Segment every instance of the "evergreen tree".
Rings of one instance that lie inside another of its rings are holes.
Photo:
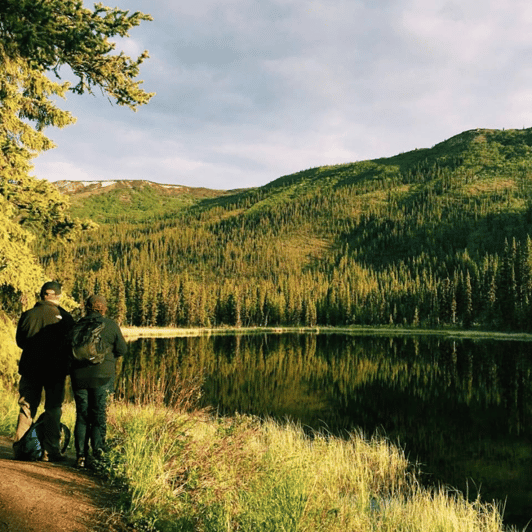
[[[116,308],[114,317],[118,324],[121,325],[125,323],[127,315],[127,308],[126,301],[125,286],[121,276],[119,275],[116,282],[115,287]]]
[[[469,272],[467,272],[465,280],[464,293],[464,313],[463,324],[465,328],[470,328],[473,322],[473,296],[472,291],[471,278]]]
[[[55,104],[55,96],[63,97],[69,89],[80,95],[99,86],[120,105],[126,105],[133,109],[149,100],[151,96],[141,89],[136,79],[141,62],[148,56],[146,52],[134,61],[124,55],[111,53],[115,45],[109,40],[116,36],[126,36],[129,29],[150,17],[141,13],[133,13],[97,5],[93,11],[83,8],[81,2],[74,0],[3,0],[0,4],[0,280],[3,307],[9,306],[14,299],[8,295],[23,292],[31,295],[43,279],[43,273],[33,257],[29,247],[32,237],[72,240],[79,231],[90,226],[70,217],[68,213],[68,201],[62,197],[53,185],[30,176],[32,158],[45,150],[52,148],[53,144],[44,134],[45,128],[50,126],[63,127],[74,122],[74,118]],[[79,82],[72,88],[68,82],[53,81],[48,75],[54,74],[59,80],[59,70],[64,65],[69,67]]]

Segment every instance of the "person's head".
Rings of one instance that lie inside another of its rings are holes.
[[[40,292],[40,296],[42,300],[46,301],[50,301],[54,303],[58,304],[61,296],[61,286],[58,282],[54,281],[50,281],[45,283],[42,287]]]
[[[89,297],[86,301],[85,305],[85,309],[87,313],[93,312],[97,312],[105,316],[107,309],[107,303],[106,298],[100,295],[94,294]]]

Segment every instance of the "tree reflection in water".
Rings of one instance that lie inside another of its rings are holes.
[[[286,334],[220,335],[164,339],[141,339],[131,344],[130,353],[123,361],[117,381],[117,395],[132,401],[158,394],[169,401],[182,382],[203,380],[202,405],[215,407],[222,415],[237,412],[300,421],[303,425],[342,436],[349,431],[361,429],[369,436],[377,431],[403,446],[411,461],[420,461],[427,481],[450,484],[476,498],[478,487],[484,500],[506,500],[506,522],[524,526],[532,516],[532,482],[529,478],[532,462],[531,422],[532,415],[530,343],[517,341],[453,340],[443,337],[398,336],[394,337],[336,334]]]

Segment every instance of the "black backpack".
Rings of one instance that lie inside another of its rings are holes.
[[[108,348],[103,341],[101,336],[102,332],[105,327],[105,323],[97,319],[90,319],[84,318],[76,323],[71,333],[72,356],[75,361],[82,362],[89,364],[100,364],[105,358]]]
[[[13,444],[13,448],[14,458],[18,460],[31,461],[37,461],[41,459],[44,451],[43,443],[44,437],[44,413],[39,416],[37,421],[33,423],[21,439]],[[65,453],[71,438],[71,430],[61,422],[60,424],[61,441],[60,439],[61,454]]]

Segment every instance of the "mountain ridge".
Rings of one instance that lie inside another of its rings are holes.
[[[164,184],[148,180],[87,180],[83,181],[65,180],[58,180],[53,183],[60,191],[68,195],[91,194],[103,193],[107,190],[112,190],[118,188],[127,188],[131,189],[140,188],[146,186],[161,190],[165,190],[169,193],[179,194],[188,193],[194,193],[199,196],[203,194],[211,192],[215,194],[219,194],[229,192],[224,190],[211,189],[204,187],[193,187],[176,184]]]
[[[147,180],[106,180],[82,181],[60,180],[52,183],[58,190],[70,198],[72,214],[84,218],[90,218],[97,222],[107,221],[112,222],[119,219],[130,218],[139,220],[151,216],[160,216],[168,212],[175,212],[206,198],[214,198],[231,194],[235,192],[197,187],[169,184],[163,184]]]
[[[47,249],[42,263],[81,301],[87,292],[102,291],[110,298],[110,311],[131,325],[350,325],[474,325],[507,330],[532,330],[532,129],[516,130],[472,129],[433,146],[384,158],[308,169],[279,178],[264,186],[201,197],[163,195],[147,184],[130,190],[130,202],[121,202],[109,184],[103,193],[79,199],[79,213],[89,205],[103,222],[97,231],[83,235],[66,254],[62,249]]]
[[[154,217],[164,216],[209,200],[222,204],[232,197],[264,196],[291,188],[293,193],[308,192],[318,186],[348,186],[365,181],[369,184],[376,181],[386,181],[394,174],[404,181],[412,181],[412,174],[426,172],[431,165],[436,165],[441,172],[461,174],[467,184],[475,182],[477,186],[461,192],[475,194],[490,189],[506,186],[503,182],[495,183],[497,170],[503,170],[502,174],[508,174],[507,167],[512,166],[514,173],[528,171],[532,161],[532,129],[512,130],[500,130],[476,128],[463,132],[436,144],[431,148],[419,148],[389,157],[316,167],[280,177],[262,186],[224,190],[159,183],[148,180],[78,181],[61,180],[54,183],[59,190],[70,197],[74,215],[96,218],[96,221],[133,218],[142,219],[154,207]],[[495,178],[493,184],[481,183],[487,177]],[[119,207],[117,212],[110,208],[109,202]],[[459,184],[455,174],[454,184],[456,188]]]

